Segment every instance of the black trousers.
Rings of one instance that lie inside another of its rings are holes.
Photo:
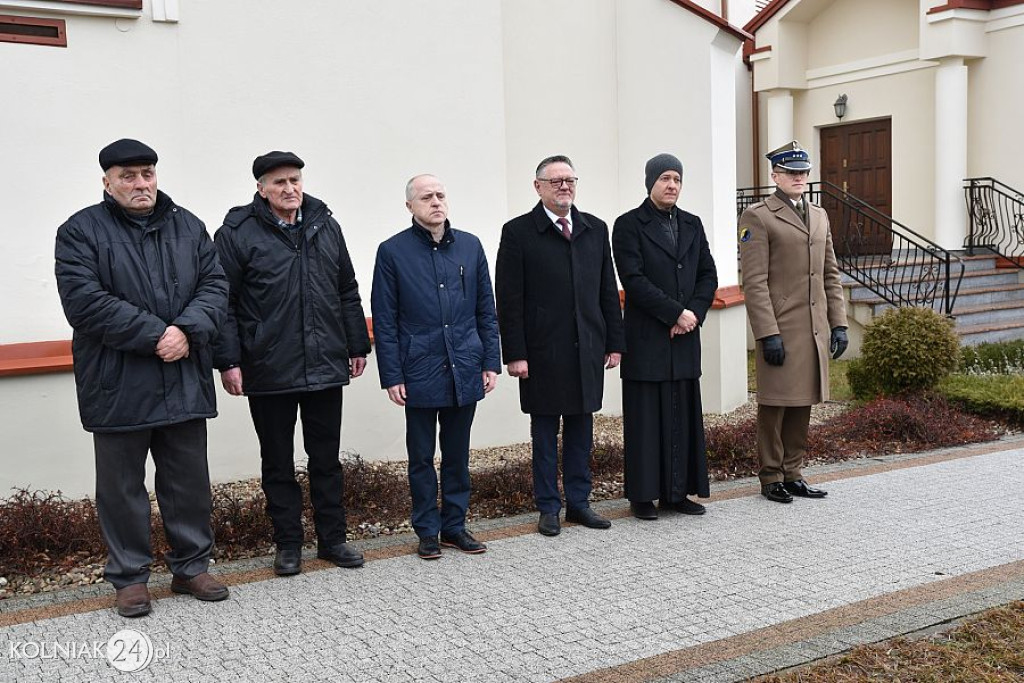
[[[308,471],[316,534],[320,545],[328,546],[346,542],[346,519],[343,501],[343,474],[340,462],[340,436],[342,412],[342,391],[341,387],[327,390],[249,397],[249,408],[260,444],[262,467],[262,486],[267,502],[267,512],[273,522],[275,543],[278,547],[297,548],[304,542],[301,516],[303,504],[301,488],[295,479],[294,436],[297,415],[301,415],[303,444],[308,460]]]
[[[589,498],[592,488],[590,461],[593,442],[593,415],[589,413],[561,416],[562,428],[562,475],[566,506],[569,510],[581,510],[589,507]],[[558,486],[558,447],[559,415],[547,415],[531,414],[532,464],[535,504],[539,512],[546,514],[557,514],[562,506]]]
[[[146,454],[152,452],[155,465],[155,490],[165,533],[171,549],[165,556],[173,575],[190,578],[207,571],[209,556],[213,546],[213,534],[210,526],[211,498],[207,456],[207,429],[205,418],[178,424],[130,432],[94,434],[96,473],[96,505],[102,535],[109,549],[104,578],[116,588],[148,581],[153,558],[150,535],[151,504],[145,485]]]

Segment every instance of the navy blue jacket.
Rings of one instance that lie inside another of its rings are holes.
[[[484,398],[482,371],[500,372],[501,365],[497,322],[487,261],[480,241],[469,233],[454,230],[447,223],[440,243],[435,243],[428,231],[415,223],[379,245],[375,265],[371,298],[374,338],[382,389],[405,384],[408,407],[444,407],[463,406]]]

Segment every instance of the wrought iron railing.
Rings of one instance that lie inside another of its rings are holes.
[[[964,263],[960,258],[870,205],[828,181],[808,183],[807,198],[825,208],[829,215],[835,251],[840,270],[893,306],[933,308],[945,315],[951,315],[964,273]],[[775,187],[740,188],[737,192],[737,215],[755,203],[774,193]]]
[[[969,229],[965,245],[968,252],[972,254],[979,249],[987,249],[1005,258],[1019,268],[1024,268],[1024,194],[990,177],[965,179],[964,187],[969,217]]]

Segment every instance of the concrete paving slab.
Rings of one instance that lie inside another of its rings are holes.
[[[428,563],[408,554],[376,560],[357,570],[334,569],[234,585],[229,601],[207,604],[179,595],[158,600],[150,617],[125,621],[108,608],[0,627],[0,681],[126,680],[115,666],[133,665],[134,659],[46,653],[69,643],[106,645],[119,631],[134,630],[127,640],[153,656],[132,680],[171,682],[201,680],[463,681],[644,680],[735,680],[793,660],[793,649],[772,654],[771,636],[784,632],[804,652],[828,655],[905,624],[936,623],[979,603],[949,598],[900,607],[900,597],[963,581],[962,593],[988,591],[988,600],[1007,595],[992,588],[991,571],[1024,562],[1023,448],[1011,448],[830,481],[828,499],[779,505],[746,494],[712,503],[706,516],[665,515],[654,523],[619,517],[607,532],[568,526],[553,540],[531,532],[490,541],[488,554],[473,557],[447,550],[442,560]],[[816,618],[818,631],[802,639],[792,625]],[[849,610],[868,604],[875,613],[850,624]],[[762,640],[763,647],[736,645],[743,638]],[[680,662],[675,671],[660,672],[673,656]],[[903,621],[871,623],[899,612]],[[989,586],[971,583],[975,575],[988,576]]]

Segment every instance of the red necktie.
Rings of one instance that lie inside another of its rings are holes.
[[[556,222],[561,226],[561,233],[565,239],[571,241],[571,233],[568,220],[564,217],[559,217]]]

